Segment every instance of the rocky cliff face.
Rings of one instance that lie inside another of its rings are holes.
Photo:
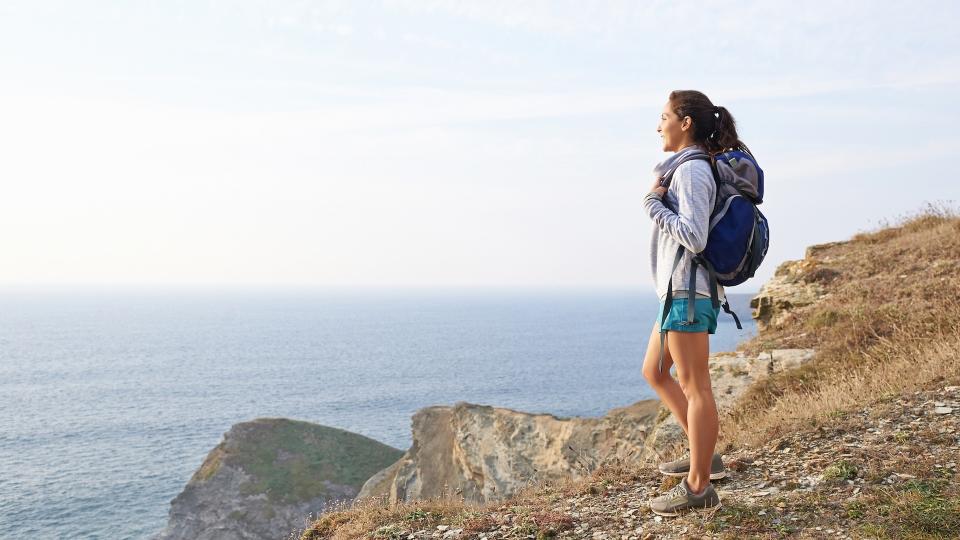
[[[791,311],[814,303],[825,295],[823,284],[828,283],[837,276],[837,272],[829,268],[830,258],[822,254],[830,248],[846,242],[832,242],[808,247],[804,259],[783,262],[777,269],[773,277],[763,285],[757,296],[752,299],[753,316],[761,332],[769,326],[780,326],[784,324]]]
[[[412,418],[413,445],[399,461],[367,482],[358,497],[385,496],[394,501],[453,495],[476,501],[508,497],[529,480],[535,478],[577,475],[581,470],[595,466],[602,459],[622,458],[633,459],[645,453],[646,432],[656,419],[658,408],[657,401],[641,401],[630,406],[614,410],[601,418],[563,418],[548,414],[532,414],[504,408],[459,402],[452,406],[432,406],[417,411]]]
[[[366,481],[357,498],[380,497],[392,502],[451,496],[475,502],[485,502],[509,498],[529,481],[583,476],[603,462],[618,460],[623,463],[649,463],[676,449],[684,440],[682,429],[658,400],[644,400],[622,408],[617,408],[600,418],[578,417],[564,418],[546,414],[534,414],[503,408],[459,402],[452,406],[429,406],[415,413],[412,423],[413,445],[398,461]],[[799,365],[813,357],[813,350],[774,350],[756,358],[735,353],[715,355],[711,360],[716,398],[721,409],[729,406],[740,392],[754,381],[771,373]]]
[[[171,503],[168,526],[155,540],[253,540],[285,538],[287,533],[303,528],[309,515],[319,515],[332,503],[351,500],[370,476],[396,460],[403,452],[358,434],[326,426],[280,418],[263,418],[234,425],[224,436],[223,441],[213,449],[179,495]]]

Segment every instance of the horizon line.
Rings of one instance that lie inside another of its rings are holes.
[[[639,293],[655,295],[655,290],[650,286],[618,285],[535,286],[529,285],[449,285],[427,286],[405,285],[345,285],[339,286],[302,284],[288,285],[183,283],[176,284],[162,283],[136,283],[114,284],[91,283],[55,284],[46,283],[24,284],[0,284],[0,294],[61,293],[73,292],[77,293],[132,292],[183,292],[206,293],[254,292],[263,293],[313,293],[336,294],[401,293],[564,293]],[[758,295],[760,290],[726,290],[727,295]]]

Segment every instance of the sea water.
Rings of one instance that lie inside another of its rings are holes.
[[[641,362],[659,305],[654,294],[629,290],[593,292],[307,292],[62,292],[0,293],[0,538],[149,538],[165,527],[169,504],[232,424],[260,417],[287,417],[349,430],[404,450],[411,445],[410,416],[421,407],[464,401],[561,416],[601,416],[611,409],[656,396],[641,377]],[[751,295],[728,295],[745,328],[738,332],[730,316],[721,312],[717,334],[711,336],[711,351],[732,350],[755,331],[747,306]]]

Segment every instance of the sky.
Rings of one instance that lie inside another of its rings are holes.
[[[641,209],[655,163],[665,158],[656,129],[661,109],[673,89],[698,89],[731,112],[766,176],[763,212],[770,222],[771,247],[755,278],[727,292],[756,292],[782,261],[802,258],[808,245],[848,238],[938,203],[957,204],[960,182],[953,170],[960,118],[960,4],[953,2],[776,2],[370,1],[3,1],[0,5],[0,286],[12,289],[38,287],[481,288],[653,290],[648,248],[653,224]]]

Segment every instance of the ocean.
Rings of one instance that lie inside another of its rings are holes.
[[[0,538],[62,538],[147,539],[165,527],[169,504],[232,424],[260,417],[287,417],[350,430],[404,450],[410,446],[410,417],[420,407],[464,401],[561,416],[601,416],[611,409],[656,396],[641,377],[641,362],[656,314],[657,298],[651,293],[629,290],[593,292],[222,292],[62,292],[0,294]],[[756,332],[748,305],[752,294],[728,295],[745,328],[738,332],[731,317],[721,311],[718,333],[711,337],[711,351],[728,351]]]

